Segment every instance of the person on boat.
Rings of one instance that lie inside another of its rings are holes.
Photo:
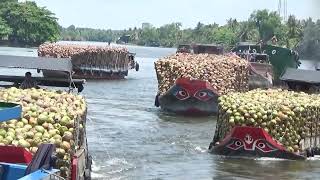
[[[271,40],[273,45],[276,45],[278,41],[275,35],[274,35]]]
[[[22,89],[37,88],[38,88],[36,81],[32,78],[32,74],[30,72],[26,72],[25,74],[25,78],[23,82],[21,83],[20,88]]]

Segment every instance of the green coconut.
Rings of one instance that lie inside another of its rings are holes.
[[[20,139],[19,142],[19,146],[26,148],[29,148],[30,147],[30,143],[23,139]]]
[[[39,132],[44,133],[45,132],[45,128],[41,126],[35,126],[35,129]]]
[[[6,139],[8,143],[10,143],[15,139],[11,136],[7,136],[6,138],[5,136],[5,141]]]
[[[67,116],[62,116],[64,117],[60,120],[60,124],[63,126],[67,126],[69,123],[71,119]]]
[[[3,129],[0,129],[0,136],[5,137],[7,132]]]
[[[59,129],[60,134],[63,135],[67,130],[68,132],[68,128],[65,126],[61,126]]]
[[[40,138],[44,135],[40,132],[36,132],[34,135],[35,139],[36,137]]]
[[[28,124],[28,120],[24,118],[22,118],[21,120],[25,126],[26,125]]]
[[[44,113],[40,114],[37,118],[39,118],[37,120],[39,125],[41,125],[46,122],[48,121],[48,116],[45,114]]]

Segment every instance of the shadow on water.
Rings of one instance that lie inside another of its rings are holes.
[[[156,114],[160,120],[161,119],[164,122],[180,123],[184,123],[193,124],[202,123],[211,121],[215,121],[216,120],[216,116],[207,116],[195,117],[197,116],[192,117],[188,116],[178,115],[174,113],[163,111],[159,109],[156,113]]]

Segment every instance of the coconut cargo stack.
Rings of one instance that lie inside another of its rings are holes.
[[[86,102],[80,95],[74,95],[64,92],[39,89],[28,89],[24,90],[15,88],[0,89],[0,101],[11,102],[17,103],[22,105],[22,119],[14,119],[6,122],[0,123],[0,145],[10,145],[23,147],[30,151],[33,155],[37,150],[39,145],[43,143],[52,143],[56,145],[56,153],[58,160],[56,161],[55,168],[61,169],[61,175],[66,178],[70,178],[71,163],[71,159],[74,154],[84,143],[85,132]]]
[[[319,118],[320,112],[320,95],[308,94],[301,92],[296,92],[278,89],[273,89],[265,90],[258,89],[243,93],[232,93],[219,97],[219,116],[215,133],[215,141],[219,142],[228,135],[233,127],[254,127],[263,128],[277,143],[278,144],[284,146],[287,151],[299,154],[305,152],[307,148],[318,147],[320,142],[317,137],[320,135],[320,122]]]
[[[208,115],[217,113],[217,98],[221,95],[231,92],[242,92],[248,90],[249,65],[247,61],[233,54],[220,55],[214,54],[204,54],[176,53],[178,54],[166,57],[155,62],[155,66],[158,82],[158,94],[155,100],[155,104],[158,108],[160,106],[163,110],[185,115]]]
[[[218,93],[222,95],[231,92],[240,91],[240,92],[248,90],[248,81],[249,65],[247,61],[235,55],[231,54],[224,55],[206,54],[198,54],[178,53],[178,54],[166,57],[155,62],[155,67],[157,75],[158,83],[158,89],[161,95],[168,91],[173,85],[178,78],[187,78],[200,80],[207,81]]]
[[[46,43],[39,46],[38,52],[38,56],[42,57],[65,58],[71,58],[75,73],[74,76],[78,78],[91,78],[95,79],[100,78],[122,78],[127,75],[129,69],[133,69],[136,65],[133,56],[126,48],[122,47],[100,46],[89,46],[69,44]],[[44,73],[44,75],[50,76],[50,73]]]

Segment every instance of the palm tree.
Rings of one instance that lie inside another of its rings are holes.
[[[290,15],[286,24],[288,29],[287,36],[287,47],[291,47],[290,46],[289,40],[294,41],[294,44],[291,44],[291,46],[296,47],[303,36],[301,23],[298,21],[294,15]]]

